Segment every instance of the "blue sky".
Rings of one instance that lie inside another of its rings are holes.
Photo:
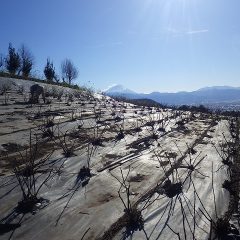
[[[6,54],[9,41],[17,48],[23,43],[31,50],[35,57],[35,68],[41,76],[48,56],[53,60],[56,69],[60,72],[61,61],[66,57],[71,59],[79,69],[79,76],[76,83],[92,86],[96,89],[104,89],[113,84],[120,84],[139,92],[164,91],[172,92],[184,90],[188,91],[197,89],[205,86],[224,85],[240,86],[240,0],[234,0],[43,0],[39,1],[29,0],[4,0],[0,3],[1,8],[0,21],[2,26],[0,40],[0,53]]]

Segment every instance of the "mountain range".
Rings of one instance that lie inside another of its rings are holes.
[[[106,95],[111,96],[119,96],[131,99],[150,99],[155,101],[159,103],[170,105],[197,105],[204,104],[202,105],[216,104],[223,103],[240,102],[240,87],[222,86],[205,87],[195,91],[187,92],[183,91],[174,93],[168,93],[154,92],[146,94],[147,93],[138,93],[126,88],[121,85],[116,85],[104,91]]]

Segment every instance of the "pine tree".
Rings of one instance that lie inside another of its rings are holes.
[[[44,74],[46,78],[49,82],[52,82],[55,77],[55,68],[53,67],[53,63],[51,63],[49,59],[47,59],[47,63],[44,69]]]
[[[23,77],[27,77],[29,76],[32,69],[33,63],[28,59],[23,59],[22,63],[22,67],[21,72],[22,70],[22,75]]]
[[[10,74],[15,75],[18,69],[20,68],[21,64],[21,60],[19,55],[16,51],[15,53],[15,48],[13,48],[11,43],[9,43],[8,52],[8,54],[5,60],[6,68]]]
[[[23,44],[19,50],[19,54],[21,59],[21,67],[20,71],[22,72],[22,76],[24,77],[28,77],[29,76],[33,66],[34,57],[33,56],[29,50],[29,49],[24,45]]]
[[[4,65],[4,58],[2,54],[0,54],[0,70]]]

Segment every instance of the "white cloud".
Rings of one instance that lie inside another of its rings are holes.
[[[167,28],[166,30],[171,33],[175,35],[173,36],[186,35],[200,34],[209,32],[209,29],[205,29],[193,30],[187,30],[189,31],[184,30],[180,30],[173,28]]]
[[[192,30],[185,33],[187,34],[191,34],[189,35],[193,34],[197,34],[206,33],[210,31],[207,29],[201,29],[199,30]]]

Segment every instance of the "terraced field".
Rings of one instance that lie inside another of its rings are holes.
[[[0,96],[0,150],[1,154],[0,165],[0,239],[146,239],[239,239],[238,227],[239,173],[239,119],[225,118],[220,116],[200,113],[133,105],[125,102],[118,102],[106,96],[53,86],[43,85],[48,92],[47,103],[29,104],[29,86],[33,83],[22,80],[12,80],[0,79],[2,85],[10,83],[11,87]]]

